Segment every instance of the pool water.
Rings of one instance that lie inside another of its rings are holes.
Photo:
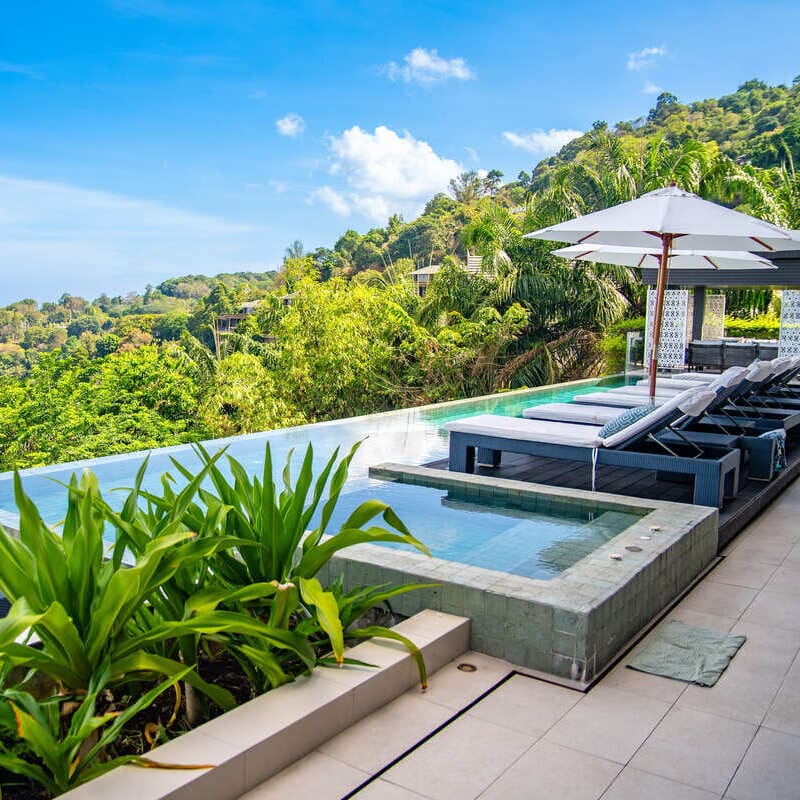
[[[467,489],[443,489],[371,479],[367,486],[344,495],[332,519],[332,531],[362,502],[377,496],[390,505],[409,528],[429,549],[434,557],[450,561],[538,579],[547,579],[559,574],[642,518],[640,514],[617,511],[593,511],[577,506],[559,512],[545,513],[510,507],[507,497],[502,505],[491,497],[476,496]],[[416,551],[408,544],[380,543],[382,547]]]
[[[402,410],[210,441],[204,444],[212,453],[223,446],[252,473],[261,473],[265,442],[270,443],[276,475],[280,471],[290,450],[295,449],[294,463],[297,468],[308,443],[313,443],[315,472],[319,471],[337,446],[342,455],[357,442],[363,442],[352,464],[344,493],[354,492],[369,485],[368,470],[370,466],[387,461],[403,464],[419,465],[447,457],[448,451],[448,433],[442,427],[449,421],[484,413],[519,416],[525,408],[546,402],[567,401],[576,395],[596,390],[597,385],[618,386],[625,382],[622,378],[608,379],[505,393],[477,399]],[[147,453],[138,452],[26,470],[21,473],[25,489],[37,505],[44,520],[51,525],[61,521],[65,510],[65,490],[58,482],[67,482],[71,474],[84,468],[93,469],[109,502],[115,504],[114,488],[130,487]],[[176,474],[170,459],[174,458],[191,468],[199,465],[190,444],[152,450],[144,484],[146,489],[159,491],[161,474],[168,471]],[[12,473],[0,473],[0,519],[11,523],[15,514]]]

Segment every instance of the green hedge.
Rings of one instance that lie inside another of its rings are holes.
[[[780,321],[776,316],[762,315],[751,320],[745,319],[739,319],[729,316],[725,316],[725,336],[748,338],[767,339],[775,339],[779,337]]]
[[[645,317],[637,317],[620,321],[609,326],[606,330],[600,342],[600,348],[603,354],[605,374],[614,374],[624,371],[626,350],[626,333],[633,331],[639,331],[644,332],[645,326]]]

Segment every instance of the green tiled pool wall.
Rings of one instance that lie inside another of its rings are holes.
[[[501,504],[507,508],[547,514],[574,513],[577,507],[582,511],[598,512],[617,511],[644,515],[650,512],[650,507],[637,507],[625,502],[598,502],[594,496],[583,495],[576,497],[556,489],[552,492],[530,492],[530,485],[508,480],[500,481],[480,476],[463,475],[469,480],[455,479],[446,471],[397,465],[379,465],[369,469],[370,478],[429,487],[444,490],[457,490],[471,499],[479,501],[483,498],[488,502]]]
[[[407,615],[429,608],[472,618],[472,648],[516,665],[587,684],[611,662],[619,651],[698,576],[717,554],[717,511],[709,508],[562,489],[472,475],[453,476],[436,470],[383,464],[369,473],[374,477],[397,480],[411,479],[438,488],[482,488],[487,495],[519,497],[526,507],[541,510],[575,503],[599,510],[639,511],[643,518],[554,579],[533,579],[370,545],[351,548],[335,557],[327,568],[326,579],[342,573],[347,587],[388,582],[400,584],[435,582],[437,586],[393,598],[393,609]],[[611,553],[622,554],[622,560],[610,559]],[[641,551],[627,551],[628,546],[641,547]]]

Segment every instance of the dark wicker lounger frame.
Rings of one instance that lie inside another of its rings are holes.
[[[702,458],[695,458],[627,449],[570,445],[515,438],[511,433],[507,436],[460,431],[450,428],[449,469],[453,471],[472,473],[475,467],[476,450],[480,449],[480,461],[499,467],[502,452],[510,452],[542,457],[588,463],[657,471],[664,478],[676,475],[694,476],[693,502],[698,505],[721,508],[726,497],[735,497],[738,490],[741,453],[736,448]]]

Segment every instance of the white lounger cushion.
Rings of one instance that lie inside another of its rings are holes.
[[[741,366],[731,366],[722,373],[718,375],[711,376],[712,379],[704,383],[710,388],[727,388],[740,381],[749,368]],[[668,377],[657,379],[657,390],[674,388],[679,389],[696,388],[699,382],[687,380],[683,378]],[[638,380],[636,387],[619,387],[623,389],[635,389],[639,391],[649,386],[649,379]]]
[[[703,387],[715,390],[722,388],[729,388],[742,380],[749,367],[742,366],[731,366]],[[699,388],[696,383],[681,381],[667,378],[657,380],[657,394],[668,394],[689,388]],[[648,382],[639,381],[636,386],[628,386],[610,390],[615,393],[642,394],[646,395],[650,392]]]
[[[551,422],[494,415],[481,415],[445,424],[447,430],[528,441],[587,447],[616,447],[644,432],[660,419],[665,419],[676,409],[691,416],[697,416],[715,399],[716,393],[707,389],[689,389],[655,409],[651,413],[622,430],[604,439],[597,436],[600,427],[562,422]]]
[[[603,445],[609,447],[615,447],[646,430],[660,419],[664,419],[677,409],[688,416],[695,417],[700,415],[716,397],[716,392],[712,390],[703,388],[689,389],[657,406],[654,411],[623,430],[603,440]]]
[[[587,405],[572,403],[560,403],[554,402],[532,407],[523,411],[523,417],[527,419],[558,421],[601,426],[617,417],[621,412],[620,408],[612,406],[592,405]]]
[[[609,391],[603,392],[593,392],[575,396],[572,401],[574,404],[603,405],[624,408],[636,405],[641,405],[649,401],[647,397],[640,394],[615,394]],[[656,395],[654,406],[659,406],[668,401],[674,398],[675,395]]]
[[[603,441],[596,435],[601,426],[595,426],[555,422],[548,422],[495,415],[481,415],[445,424],[447,430],[474,434],[496,436],[524,441],[530,441],[595,448],[603,445]]]

